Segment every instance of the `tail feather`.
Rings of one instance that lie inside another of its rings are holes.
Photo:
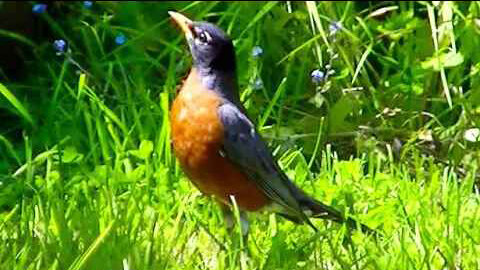
[[[356,229],[360,226],[361,231],[365,233],[372,233],[377,234],[377,232],[364,224],[360,223],[354,219],[349,217],[347,218],[344,217],[341,212],[331,207],[311,198],[306,198],[308,199],[300,201],[300,202],[304,207],[311,211],[310,217],[316,218],[320,218],[334,221],[340,224],[344,224],[345,223],[348,227],[352,229]]]
[[[290,189],[299,202],[301,208],[306,210],[307,212],[311,212],[307,216],[315,218],[320,218],[334,221],[340,224],[345,224],[351,229],[357,229],[357,223],[360,227],[361,231],[365,233],[377,235],[379,233],[364,224],[358,222],[352,218],[345,218],[343,214],[339,211],[332,207],[324,204],[307,195],[306,193],[291,182],[290,182]],[[314,224],[309,223],[310,227]]]

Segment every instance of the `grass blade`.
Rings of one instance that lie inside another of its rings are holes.
[[[14,95],[1,83],[0,84],[0,92],[10,103],[23,117],[26,120],[31,124],[33,125],[34,123],[33,119],[28,111]]]
[[[85,267],[86,263],[87,263],[89,258],[93,256],[107,236],[108,236],[115,222],[116,221],[111,221],[109,225],[106,228],[95,240],[86,251],[86,252],[76,259],[68,269],[69,270],[79,270]]]
[[[261,118],[258,124],[259,128],[263,127],[266,121],[270,115],[272,111],[273,107],[277,102],[280,96],[281,96],[285,89],[286,82],[286,78],[284,78],[281,82],[271,101],[270,101],[268,106]]]

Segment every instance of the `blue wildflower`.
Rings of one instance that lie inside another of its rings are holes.
[[[317,83],[318,83],[322,82],[325,78],[325,74],[324,72],[319,70],[320,69],[318,69],[314,70],[311,74],[312,80],[312,82]]]
[[[341,22],[333,21],[329,26],[329,32],[331,36],[336,35],[336,33],[342,29],[342,25]]]
[[[257,78],[253,83],[252,87],[254,90],[258,90],[263,88],[263,82],[261,78]]]
[[[119,45],[121,45],[125,43],[127,38],[126,37],[124,34],[120,34],[116,36],[115,39],[115,43]]]
[[[252,56],[256,58],[256,57],[260,57],[263,53],[263,49],[259,46],[255,46],[254,48],[253,46],[252,52]]]
[[[85,8],[91,8],[93,4],[93,2],[91,1],[83,1],[83,4]]]
[[[66,49],[67,45],[66,41],[62,39],[61,39],[53,41],[53,45],[54,49],[58,52],[56,53],[64,53]]]
[[[45,4],[35,4],[34,6],[33,4],[32,11],[33,13],[38,14],[45,13],[47,8],[47,5]]]

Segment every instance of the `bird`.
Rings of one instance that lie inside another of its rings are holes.
[[[235,203],[240,211],[241,231],[243,235],[248,235],[249,225],[246,212],[270,211],[298,224],[307,224],[317,231],[310,218],[322,218],[345,224],[354,229],[359,227],[363,232],[373,232],[373,230],[349,217],[345,218],[341,212],[313,198],[292,182],[276,161],[266,143],[248,116],[246,109],[240,101],[236,73],[236,62],[235,49],[231,38],[218,26],[206,21],[194,21],[182,14],[174,11],[168,11],[169,15],[184,33],[192,59],[192,67],[176,95],[170,109],[170,126],[173,151],[184,173],[201,193],[212,197],[220,204],[227,226],[233,227],[233,208]]]

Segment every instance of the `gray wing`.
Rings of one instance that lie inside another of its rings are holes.
[[[301,223],[305,222],[315,230],[317,230],[304,213],[303,208],[312,212],[312,217],[316,217],[328,219],[341,223],[346,222],[350,227],[355,228],[357,222],[351,218],[345,219],[341,213],[335,209],[320,202],[308,196],[290,180],[278,166],[266,145],[257,132],[254,126],[244,113],[237,108],[234,104],[227,102],[219,107],[218,112],[221,120],[224,126],[224,132],[223,155],[247,174],[249,180],[254,181],[261,190],[274,202],[282,206],[285,210],[281,215],[295,222]],[[376,232],[361,223],[362,232]]]
[[[241,112],[234,104],[227,102],[219,107],[218,113],[224,127],[224,132],[223,155],[247,174],[248,178],[256,183],[261,190],[274,202],[282,206],[288,212],[286,213],[309,223],[308,219],[302,211],[294,194],[293,185],[274,160],[269,150],[264,142],[257,132],[254,126],[244,113]]]

